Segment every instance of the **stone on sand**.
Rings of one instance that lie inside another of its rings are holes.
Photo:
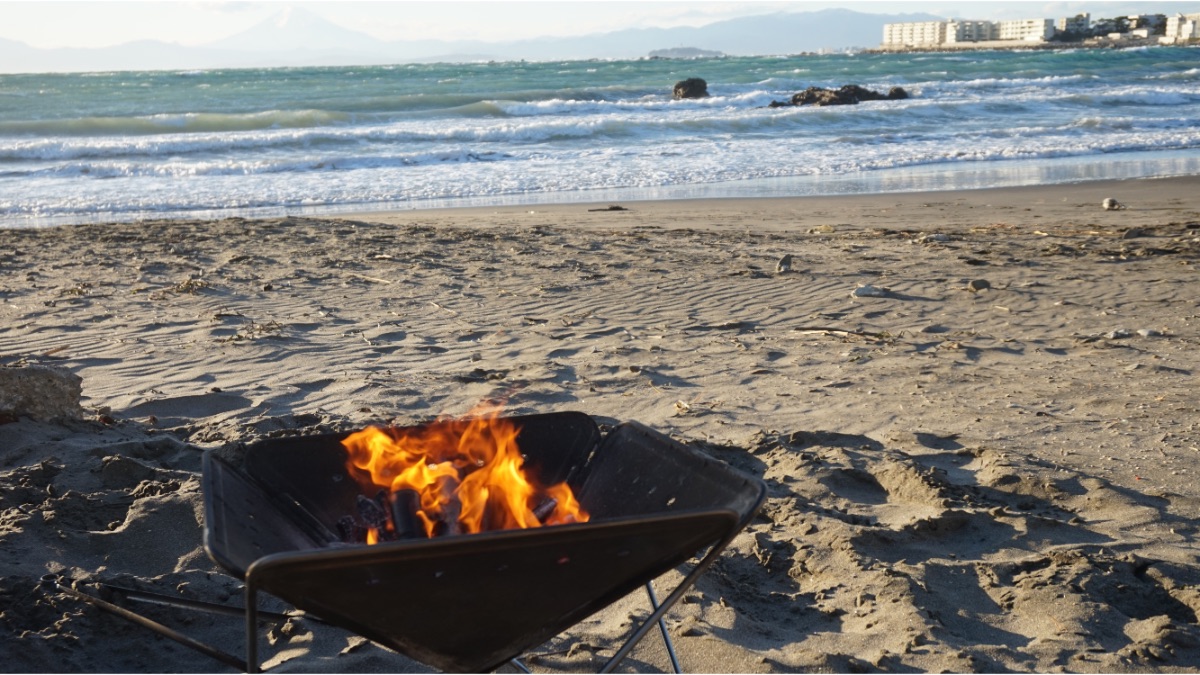
[[[857,287],[850,293],[851,297],[889,297],[891,293],[890,289],[865,284]]]
[[[776,268],[777,273],[785,273],[790,272],[792,268],[793,256],[790,254],[785,254],[778,262]]]
[[[20,367],[0,368],[0,415],[16,417],[26,416],[39,421],[55,421],[81,418],[83,411],[80,404],[82,390],[80,377],[65,368],[41,365],[30,365]]]

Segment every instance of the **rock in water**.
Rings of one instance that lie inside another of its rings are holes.
[[[0,415],[16,417],[27,416],[40,421],[55,421],[65,419],[78,419],[82,417],[81,398],[81,378],[65,368],[40,365],[32,365],[16,368],[0,368]]]
[[[1124,209],[1125,207],[1113,198],[1105,198],[1102,203],[1103,209],[1107,211]]]
[[[776,268],[777,273],[786,273],[791,271],[792,267],[793,256],[790,254],[785,254],[778,262]]]
[[[801,92],[794,94],[788,102],[774,101],[767,107],[772,107],[812,105],[820,106],[837,105],[853,105],[863,101],[895,100],[907,98],[907,93],[902,87],[892,87],[887,94],[867,89],[859,85],[847,84],[835,90],[821,87],[812,86]]]
[[[706,80],[699,78],[690,78],[678,82],[674,85],[673,94],[673,98],[677,100],[684,99],[699,98],[703,98],[708,96]]]

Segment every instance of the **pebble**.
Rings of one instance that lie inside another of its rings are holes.
[[[1160,337],[1163,335],[1162,332],[1156,330],[1143,328],[1138,330],[1137,334],[1142,337]]]
[[[777,273],[786,273],[791,271],[792,267],[793,256],[790,253],[782,257],[778,262],[776,268]]]
[[[851,297],[888,297],[891,293],[889,289],[867,285],[860,285],[851,292]]]
[[[1132,337],[1133,332],[1124,328],[1120,328],[1105,334],[1105,337],[1109,339],[1126,339]]]
[[[966,288],[972,292],[977,292],[991,288],[990,284],[987,280],[981,279],[976,279],[968,282]]]

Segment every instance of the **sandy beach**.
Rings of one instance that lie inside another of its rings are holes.
[[[82,378],[80,406],[45,410],[62,396],[0,397],[0,569],[0,670],[7,672],[222,672],[222,664],[38,584],[47,572],[233,604],[240,585],[206,556],[202,543],[201,455],[261,439],[461,415],[486,398],[504,398],[513,415],[578,409],[606,424],[635,419],[766,481],[769,496],[763,510],[668,618],[685,670],[701,672],[1195,672],[1200,665],[1200,531],[1197,266],[1200,262],[1200,177],[951,192],[784,199],[666,201],[364,213],[328,218],[151,222],[0,231],[0,375],[51,365]],[[302,623],[273,627],[263,643],[265,667],[280,672],[420,672],[428,668],[338,628]],[[612,654],[632,615],[647,615],[644,597],[634,594],[532,652],[530,668],[588,673]],[[183,617],[170,607],[138,608],[196,638],[240,653],[242,626],[236,619]],[[651,635],[623,669],[660,672],[669,666],[661,642]],[[1126,208],[1101,209],[1110,196]]]

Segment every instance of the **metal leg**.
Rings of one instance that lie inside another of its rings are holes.
[[[664,619],[660,618],[657,623],[659,627],[662,638],[670,659],[673,673],[678,674],[683,672],[672,640],[668,632]],[[653,586],[653,581],[648,581],[645,586],[651,605],[653,610],[658,610],[660,606],[655,592]]]
[[[140,602],[180,608],[244,618],[245,612],[244,608],[182,598],[135,590],[98,582],[98,584],[121,598],[136,602]],[[259,621],[284,621],[292,619],[301,619],[324,623],[319,617],[298,613],[282,613],[257,611]]]
[[[257,601],[257,593],[249,573],[245,580],[246,653],[246,673],[259,673],[257,616],[258,612]]]
[[[56,575],[45,575],[42,582],[48,587],[71,596],[144,627],[239,670],[245,670],[246,664],[235,657],[180,633],[164,625],[67,585],[66,580]]]
[[[652,628],[671,608],[698,579],[701,574],[716,561],[720,554],[737,533],[735,533],[715,545],[709,552],[683,580],[653,613],[642,623],[626,642],[600,670],[601,673],[611,673],[616,667]]]
[[[530,674],[533,672],[518,658],[512,658],[509,662],[512,666],[520,672],[526,674]]]

